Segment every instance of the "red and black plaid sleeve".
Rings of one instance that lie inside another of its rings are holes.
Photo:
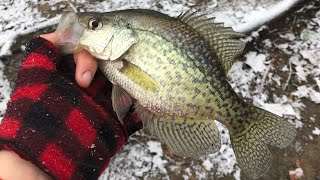
[[[74,80],[74,65],[70,57],[60,60],[57,50],[50,42],[40,38],[35,38],[28,43],[26,47],[27,54],[21,65],[18,76],[16,87],[13,92],[3,119],[0,125],[0,148],[16,151],[22,158],[30,161],[46,172],[55,179],[97,179],[102,172],[107,166],[111,157],[121,148],[130,134],[135,131],[141,128],[141,123],[136,114],[131,113],[126,117],[124,126],[118,121],[112,109],[110,97],[111,89],[111,84],[99,72],[95,77],[90,87],[86,89],[79,88]]]

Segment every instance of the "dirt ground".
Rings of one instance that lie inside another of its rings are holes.
[[[304,179],[309,180],[313,179],[316,180],[320,179],[320,139],[317,135],[312,141],[308,136],[315,126],[319,127],[320,123],[320,105],[313,102],[307,99],[302,99],[302,101],[306,106],[305,110],[302,115],[304,125],[299,131],[296,139],[291,146],[279,151],[275,150],[278,155],[276,161],[273,165],[270,170],[262,179],[270,180],[275,179],[289,179],[288,168],[293,169],[297,167],[297,163],[304,170]],[[262,42],[266,39],[271,39],[271,41],[284,41],[280,43],[285,43],[290,42],[279,38],[280,35],[288,32],[292,33],[296,36],[299,36],[302,31],[307,25],[308,20],[315,16],[315,15],[320,9],[320,1],[303,1],[294,8],[268,25],[268,29],[261,31],[258,39],[248,46],[247,51],[253,49],[262,52],[266,51],[270,54],[271,58],[276,60],[272,61],[275,67],[283,67],[284,64],[288,64],[289,59],[287,54],[277,48],[273,49],[263,49]],[[295,85],[300,83],[293,80],[289,82],[287,87],[284,91],[282,88],[276,88],[273,92],[277,93],[289,95],[296,89]],[[274,73],[285,79],[289,75],[276,70],[275,68]],[[313,8],[305,8],[312,4]],[[312,120],[309,119],[313,116]],[[312,81],[311,79],[307,81]]]
[[[285,180],[290,179],[288,169],[294,170],[298,165],[304,170],[304,177],[301,179],[312,180],[320,180],[320,136],[314,136],[313,140],[310,140],[309,136],[315,126],[320,128],[320,105],[313,102],[307,99],[302,99],[303,103],[307,106],[302,114],[304,126],[298,131],[297,139],[288,147],[282,150],[276,149],[273,150],[277,155],[269,172],[263,177],[260,179],[271,180],[278,179]],[[288,64],[288,55],[276,48],[272,49],[266,49],[261,43],[266,39],[271,39],[271,41],[284,41],[281,43],[286,43],[285,39],[279,39],[279,36],[285,33],[290,32],[298,36],[307,25],[309,19],[313,18],[320,9],[320,1],[311,1],[305,0],[298,4],[291,10],[268,24],[268,28],[259,32],[259,37],[252,42],[248,44],[246,50],[247,52],[253,50],[261,52],[267,52],[274,60],[273,62],[275,67],[281,67],[285,64]],[[1,58],[1,60],[5,65],[5,75],[10,82],[12,87],[14,87],[17,70],[23,55],[23,54],[19,47],[23,43],[29,38],[41,33],[52,31],[53,27],[49,27],[40,31],[18,38],[16,44],[13,48],[13,55]],[[169,177],[172,179],[184,179],[181,175],[188,167],[203,163],[199,161],[190,159],[183,159],[173,155],[171,152],[164,147],[166,155],[172,158],[167,165],[170,165],[170,161],[180,162],[180,168],[172,171],[168,170]],[[289,82],[287,87],[284,91],[282,88],[273,87],[274,93],[285,94],[289,96],[296,88],[295,84],[300,83],[293,80]],[[149,140],[151,138],[137,134],[135,139],[132,139],[130,143],[135,143],[137,140],[141,142]],[[287,79],[288,74],[279,71],[275,68],[274,73],[283,78],[283,79]],[[214,173],[210,173],[206,178],[211,179],[219,179]],[[219,178],[220,179],[234,179],[232,175]],[[197,179],[195,172],[190,179]],[[314,8],[305,8],[312,4]],[[153,177],[152,179],[163,179],[160,177]],[[199,1],[199,3],[205,3],[205,1]]]

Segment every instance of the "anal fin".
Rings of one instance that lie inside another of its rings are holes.
[[[213,120],[200,120],[179,118],[177,119],[173,119],[170,117],[155,117],[148,120],[144,120],[144,128],[148,129],[152,135],[157,136],[161,142],[165,143],[176,155],[184,157],[195,157],[216,152],[220,150],[221,144],[220,134],[216,125]]]

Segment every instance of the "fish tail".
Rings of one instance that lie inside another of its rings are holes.
[[[296,133],[296,128],[284,119],[276,115],[269,112],[256,107],[251,107],[248,122],[250,122],[243,131],[239,132],[230,132],[232,145],[240,168],[249,178],[254,179],[258,178],[265,174],[269,169],[271,165],[272,160],[272,156],[268,148],[269,145],[274,146],[280,148],[284,148],[290,143],[294,140]]]

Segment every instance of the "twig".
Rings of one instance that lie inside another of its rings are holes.
[[[264,87],[267,76],[271,68],[273,59],[269,62],[271,63],[267,66],[267,69],[262,78],[260,86],[260,91],[261,93]]]
[[[285,91],[291,79],[292,73],[292,64],[290,58],[289,60],[289,74],[286,82],[283,88],[283,91]]]
[[[78,12],[77,8],[75,7],[73,3],[69,1],[69,5],[71,9],[75,12]]]

